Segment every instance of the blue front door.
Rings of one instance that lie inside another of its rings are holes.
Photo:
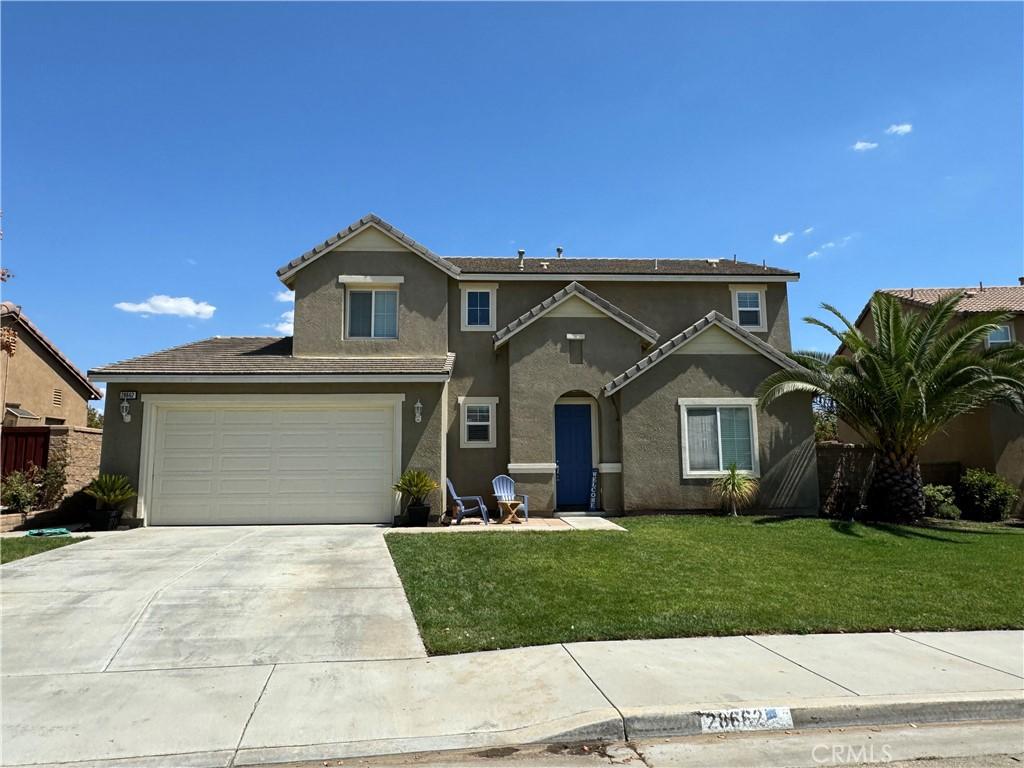
[[[558,466],[557,485],[557,504],[560,509],[586,508],[589,502],[592,462],[591,406],[584,404],[556,404],[555,409],[555,453]]]

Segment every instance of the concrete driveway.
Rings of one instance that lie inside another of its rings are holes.
[[[383,539],[384,529],[373,526],[143,528],[79,543],[4,566],[0,574],[3,619],[2,668],[3,676],[218,667],[301,662],[406,659],[426,656],[400,582]]]

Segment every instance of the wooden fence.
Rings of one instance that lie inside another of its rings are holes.
[[[49,427],[5,427],[0,432],[0,462],[2,466],[1,476],[6,477],[10,472],[27,469],[31,464],[45,469],[48,462],[50,431]]]

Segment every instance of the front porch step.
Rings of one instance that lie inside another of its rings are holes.
[[[594,511],[580,510],[572,510],[568,511],[556,511],[553,516],[559,519],[573,517],[593,517],[602,518],[608,515],[607,511],[599,510]]]

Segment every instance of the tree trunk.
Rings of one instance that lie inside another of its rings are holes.
[[[869,516],[874,519],[900,521],[920,519],[925,513],[925,502],[919,462],[916,455],[908,454],[899,457],[894,453],[878,453],[868,498]]]

